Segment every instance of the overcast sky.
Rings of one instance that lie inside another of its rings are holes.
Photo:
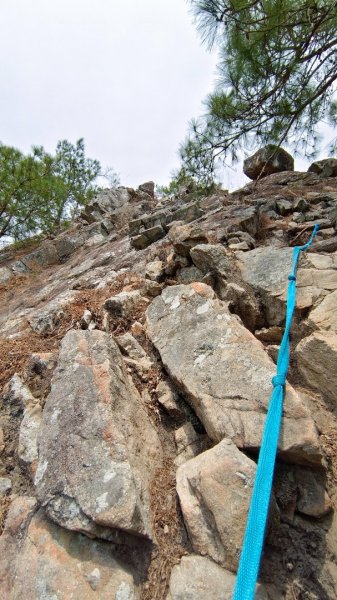
[[[188,121],[203,112],[202,99],[212,90],[215,77],[216,56],[208,53],[198,40],[186,0],[1,0],[0,73],[1,88],[0,103],[0,142],[13,145],[26,152],[33,145],[42,145],[52,153],[58,140],[65,138],[72,142],[84,136],[88,156],[99,159],[103,167],[110,166],[120,173],[122,184],[135,187],[151,178],[158,184],[168,184],[171,170],[179,165],[178,148],[187,131]],[[240,165],[234,172],[228,169],[224,177],[224,187],[236,187],[247,182]],[[296,162],[297,169],[308,163]]]

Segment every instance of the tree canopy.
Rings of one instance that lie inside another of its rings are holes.
[[[191,123],[189,136],[181,147],[181,155],[185,171],[201,180],[207,181],[213,178],[217,162],[223,162],[227,159],[236,160],[241,150],[250,150],[267,143],[281,144],[286,143],[305,155],[312,156],[318,148],[320,139],[319,125],[323,121],[335,127],[337,116],[337,103],[333,97],[337,75],[337,1],[316,0],[208,0],[189,0],[196,23],[203,40],[209,48],[218,47],[218,79],[215,91],[208,96],[204,115]]]
[[[74,145],[66,140],[59,141],[54,155],[49,154],[41,147],[33,147],[31,152],[26,155],[16,148],[0,144],[0,238],[6,235],[17,240],[41,232],[48,232],[66,220],[76,215],[80,207],[86,204],[98,191],[97,178],[101,176],[108,176],[110,183],[114,184],[118,183],[118,176],[110,169],[104,174],[99,161],[86,157],[85,152],[84,140],[80,138]]]

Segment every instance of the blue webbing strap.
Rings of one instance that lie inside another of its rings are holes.
[[[310,246],[318,230],[318,225],[315,225],[311,238],[307,244],[294,247],[292,271],[288,278],[289,282],[288,287],[285,329],[278,355],[276,376],[272,378],[273,390],[266,418],[257,467],[255,481],[249,511],[234,593],[233,600],[254,600],[255,590],[259,568],[269,507],[275,461],[281,422],[284,391],[289,362],[289,337],[296,300],[296,271],[299,254]]]

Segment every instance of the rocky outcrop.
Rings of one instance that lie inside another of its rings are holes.
[[[79,531],[94,536],[125,543],[125,533],[140,535],[152,538],[149,509],[149,485],[153,468],[160,463],[160,446],[156,433],[148,421],[137,392],[129,383],[118,346],[102,331],[70,331],[63,340],[58,365],[52,383],[52,389],[45,406],[39,436],[39,461],[34,479],[38,498],[48,515],[57,523],[69,529]]]
[[[0,378],[4,385],[0,403],[0,527],[5,528],[0,540],[0,575],[2,595],[12,600],[111,598],[118,600],[190,600],[231,597],[260,444],[284,322],[287,280],[292,262],[292,246],[305,243],[315,222],[321,226],[315,242],[301,258],[297,274],[297,304],[291,342],[291,359],[273,489],[273,499],[256,597],[273,600],[336,598],[337,591],[336,530],[337,422],[335,412],[337,253],[337,179],[323,172],[280,172],[265,176],[232,194],[219,190],[204,198],[192,187],[170,198],[156,198],[152,181],[132,188],[107,189],[95,198],[70,228],[27,250],[0,252]]]

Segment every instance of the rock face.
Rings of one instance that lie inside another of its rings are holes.
[[[154,600],[218,600],[231,598],[260,445],[285,318],[286,292],[294,244],[305,244],[315,223],[321,227],[314,244],[301,257],[297,274],[297,303],[291,338],[291,360],[283,416],[273,488],[273,501],[265,542],[256,597],[263,600],[324,599],[337,597],[337,520],[334,511],[337,495],[336,339],[337,323],[337,179],[332,161],[306,173],[289,171],[266,174],[276,167],[264,159],[256,166],[258,179],[232,194],[220,189],[203,198],[192,186],[175,196],[156,199],[152,181],[136,189],[122,187],[101,192],[67,230],[31,248],[27,254],[14,248],[0,251],[0,532],[0,596],[7,600]],[[280,168],[293,168],[291,161]]]
[[[149,510],[149,481],[153,467],[160,459],[160,446],[155,432],[147,419],[138,394],[129,384],[119,349],[108,335],[100,331],[70,331],[63,340],[59,361],[52,383],[52,389],[45,406],[39,438],[39,461],[35,477],[35,482],[38,498],[52,519],[66,528],[117,541],[123,540],[123,532],[151,537]]]
[[[264,350],[262,344],[228,312],[227,305],[216,299],[213,290],[204,284],[197,283],[186,286],[182,285],[166,288],[161,295],[154,300],[147,311],[147,319],[149,335],[160,354],[162,361],[173,380],[193,407],[211,439],[218,442],[225,437],[232,439],[239,448],[255,451],[259,448],[265,415],[272,390],[271,379],[275,373],[275,366]],[[316,429],[308,411],[289,384],[287,390],[284,406],[283,427],[278,448],[288,460],[300,462],[321,463],[320,452]]]
[[[82,535],[67,531],[48,521],[41,510],[37,512],[36,499],[27,497],[14,500],[7,518],[5,531],[0,539],[0,569],[1,595],[8,600],[33,600],[43,598],[63,600],[96,600],[135,600],[139,597],[135,587],[131,571],[113,558],[107,543],[97,541],[93,544],[89,539]]]
[[[259,177],[264,177],[271,174],[286,171],[294,171],[294,161],[291,155],[281,148],[271,145],[267,145],[267,146],[259,150],[253,155],[244,160],[243,172],[251,179],[255,180]]]

